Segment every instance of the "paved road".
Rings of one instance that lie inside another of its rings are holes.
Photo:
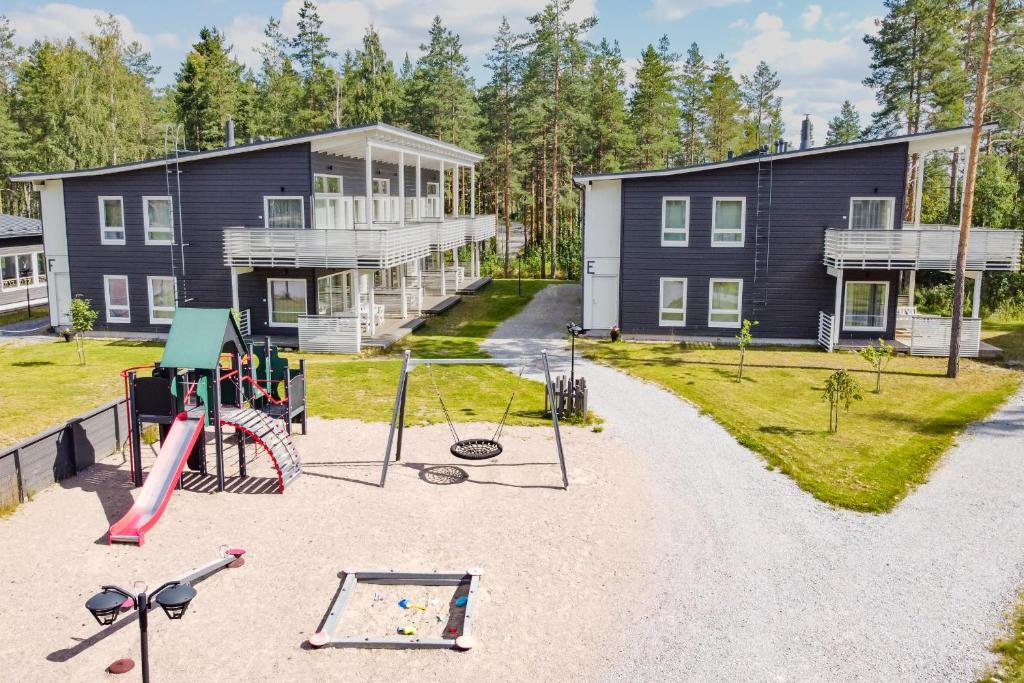
[[[787,476],[767,470],[757,455],[739,445],[718,424],[669,392],[609,368],[583,362],[576,367],[588,378],[593,408],[606,419],[605,434],[626,444],[623,466],[648,468],[659,473],[648,501],[660,538],[661,556],[652,558],[650,620],[623,626],[636,632],[634,648],[622,654],[622,666],[611,678],[658,680],[720,680],[965,681],[974,679],[992,659],[987,647],[1001,632],[1001,622],[1024,578],[1024,394],[1018,394],[990,419],[970,428],[934,471],[932,478],[887,515],[868,515],[832,508],[797,488]],[[567,362],[562,332],[566,320],[579,315],[579,288],[570,285],[545,288],[521,314],[503,323],[486,345],[493,355],[518,355],[547,349]]]

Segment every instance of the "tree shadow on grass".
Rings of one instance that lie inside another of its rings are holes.
[[[788,427],[783,425],[765,425],[758,428],[759,432],[767,434],[779,435],[792,437],[799,436],[810,436],[824,433],[824,430],[819,431],[815,430]]]
[[[11,367],[30,367],[51,366],[55,364],[51,361],[20,361],[18,362],[11,363]]]

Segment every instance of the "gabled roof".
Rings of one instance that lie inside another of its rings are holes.
[[[42,222],[38,219],[4,214],[0,214],[0,239],[19,237],[42,236]]]
[[[729,160],[703,163],[680,167],[578,175],[574,176],[574,182],[582,184],[592,181],[678,175],[709,170],[754,164],[761,160],[769,160],[776,161],[909,142],[913,144],[924,143],[930,141],[943,142],[947,139],[964,144],[969,137],[971,126],[960,127],[849,143],[824,146],[778,153],[742,155]],[[983,125],[983,130],[990,131],[997,128],[995,123]],[[965,138],[964,142],[959,142],[959,138]],[[950,141],[949,146],[955,145]]]
[[[247,348],[230,309],[200,308],[177,308],[174,317],[160,363],[161,367],[200,369],[213,370],[219,363],[220,355],[225,345],[234,345],[236,353],[243,354]]]
[[[397,138],[414,145],[435,148],[474,163],[482,160],[484,156],[458,146],[383,123],[374,123],[309,133],[218,148],[204,151],[179,153],[178,162],[181,163],[282,147],[306,142],[327,141],[360,134],[375,133]],[[93,168],[53,172],[25,172],[12,177],[12,181],[22,182],[104,175],[164,166],[167,161],[163,156],[154,159]]]

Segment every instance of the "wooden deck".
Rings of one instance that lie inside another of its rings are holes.
[[[492,282],[492,277],[480,277],[480,278],[467,282],[455,293],[462,295],[474,295],[478,293]]]
[[[980,345],[978,358],[991,360],[1002,358],[1003,354],[1003,349],[981,340]],[[862,339],[864,340],[844,339],[837,342],[836,349],[852,351],[857,351],[869,345],[874,343],[874,340]],[[896,339],[887,340],[887,342],[893,346],[897,354],[910,354],[910,342],[909,335],[898,335]]]

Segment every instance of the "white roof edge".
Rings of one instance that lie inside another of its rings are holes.
[[[685,167],[656,170],[644,170],[615,173],[583,175],[573,175],[573,183],[580,184],[597,181],[619,180],[633,178],[660,177],[699,172],[727,167],[740,166],[755,163],[762,159],[780,160],[860,149],[885,145],[944,137],[955,137],[965,134],[970,135],[971,127],[967,126],[922,133],[905,135],[847,144],[817,147],[763,156],[729,160]],[[994,122],[981,126],[984,131],[995,130],[998,126]]]
[[[474,162],[481,161],[485,156],[451,144],[383,123],[368,124],[368,125],[294,136],[258,143],[224,147],[206,151],[191,153],[178,159],[178,163],[183,163],[312,142],[335,136],[351,135],[375,130],[431,144]],[[22,173],[11,177],[10,181],[21,182],[42,181],[46,180],[107,175],[162,166],[168,161],[164,158],[158,158],[106,167],[47,173]]]

